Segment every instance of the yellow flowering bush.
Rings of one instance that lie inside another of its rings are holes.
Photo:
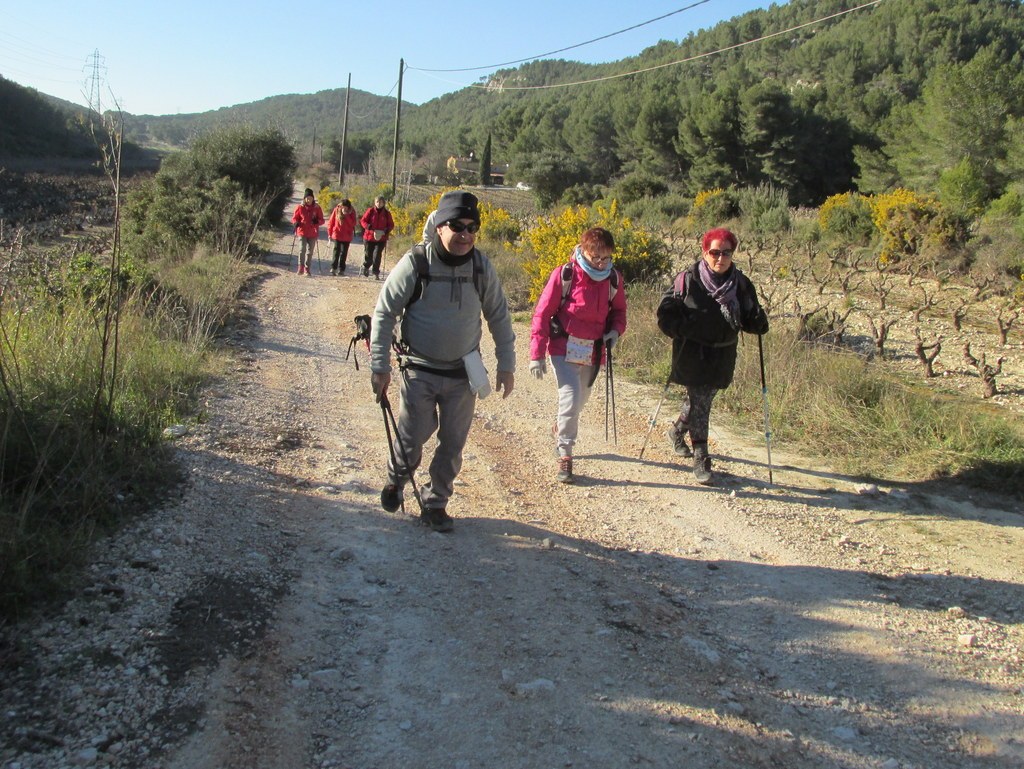
[[[710,190],[701,191],[695,196],[693,205],[687,217],[687,225],[691,228],[701,230],[723,225],[728,219],[735,217],[738,213],[738,204],[735,193],[721,188],[715,188]]]
[[[965,242],[967,236],[966,225],[961,219],[944,209],[936,197],[932,195],[922,195],[903,188],[897,188],[891,192],[872,196],[868,200],[871,210],[872,220],[882,239],[879,260],[882,264],[896,263],[907,257],[918,256],[927,246],[944,248]]]
[[[526,239],[533,256],[523,264],[530,279],[530,301],[536,301],[553,270],[569,261],[584,231],[597,225],[611,232],[615,241],[614,266],[622,272],[627,281],[661,279],[669,268],[669,257],[664,245],[651,234],[620,213],[617,201],[613,200],[607,207],[597,203],[592,209],[584,206],[568,207],[555,214],[538,217],[526,232]]]
[[[868,243],[876,231],[872,216],[872,209],[869,199],[853,191],[829,196],[820,207],[818,213],[818,225],[824,234],[863,245]]]

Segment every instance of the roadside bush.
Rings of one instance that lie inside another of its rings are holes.
[[[277,223],[282,218],[284,204],[291,191],[294,162],[293,149],[278,132],[239,127],[214,132],[198,139],[189,151],[168,157],[155,177],[128,196],[122,215],[122,234],[127,252],[136,258],[145,258],[154,253],[173,252],[188,255],[197,244],[206,244],[216,250],[242,255],[249,249],[259,222]]]
[[[237,183],[246,199],[262,203],[260,221],[274,225],[280,222],[284,212],[284,207],[292,192],[293,177],[297,162],[292,145],[279,130],[240,125],[216,130],[196,139],[188,152],[173,157],[181,159],[176,173],[181,177],[181,183],[188,186],[211,187],[216,180],[226,177]]]

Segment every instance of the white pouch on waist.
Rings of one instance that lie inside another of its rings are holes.
[[[491,388],[488,377],[488,373],[483,363],[479,350],[474,350],[462,357],[471,390],[480,398],[486,398],[491,392]]]
[[[593,361],[593,356],[594,340],[582,339],[569,334],[566,346],[566,352],[565,359],[567,363],[586,365],[591,365]]]

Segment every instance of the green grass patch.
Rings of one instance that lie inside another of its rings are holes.
[[[194,393],[217,360],[211,344],[214,334],[226,321],[239,289],[252,272],[248,265],[223,255],[200,251],[192,258],[152,265],[152,274],[118,301],[118,310],[104,345],[103,302],[91,280],[87,290],[72,281],[54,290],[53,274],[75,275],[74,271],[53,269],[44,289],[29,276],[7,287],[0,309],[0,560],[0,615],[12,616],[39,601],[60,594],[96,533],[116,527],[125,517],[153,503],[178,478],[162,437],[162,429],[195,413]]]
[[[763,339],[773,443],[792,446],[810,455],[823,457],[839,471],[878,480],[920,481],[949,478],[977,487],[995,489],[1017,495],[1024,494],[1024,420],[1011,412],[938,393],[900,377],[859,356],[808,344],[777,324]],[[639,381],[663,386],[668,376],[671,344],[656,326],[656,310],[664,288],[636,283],[627,287],[629,329],[616,349],[616,372]],[[742,335],[733,385],[715,399],[715,413],[729,412],[741,426],[756,433],[764,433],[764,408],[756,337]]]

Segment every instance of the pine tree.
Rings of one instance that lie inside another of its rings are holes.
[[[492,186],[491,171],[492,147],[492,140],[491,135],[489,132],[486,141],[480,160],[480,164],[479,177],[483,186]]]

